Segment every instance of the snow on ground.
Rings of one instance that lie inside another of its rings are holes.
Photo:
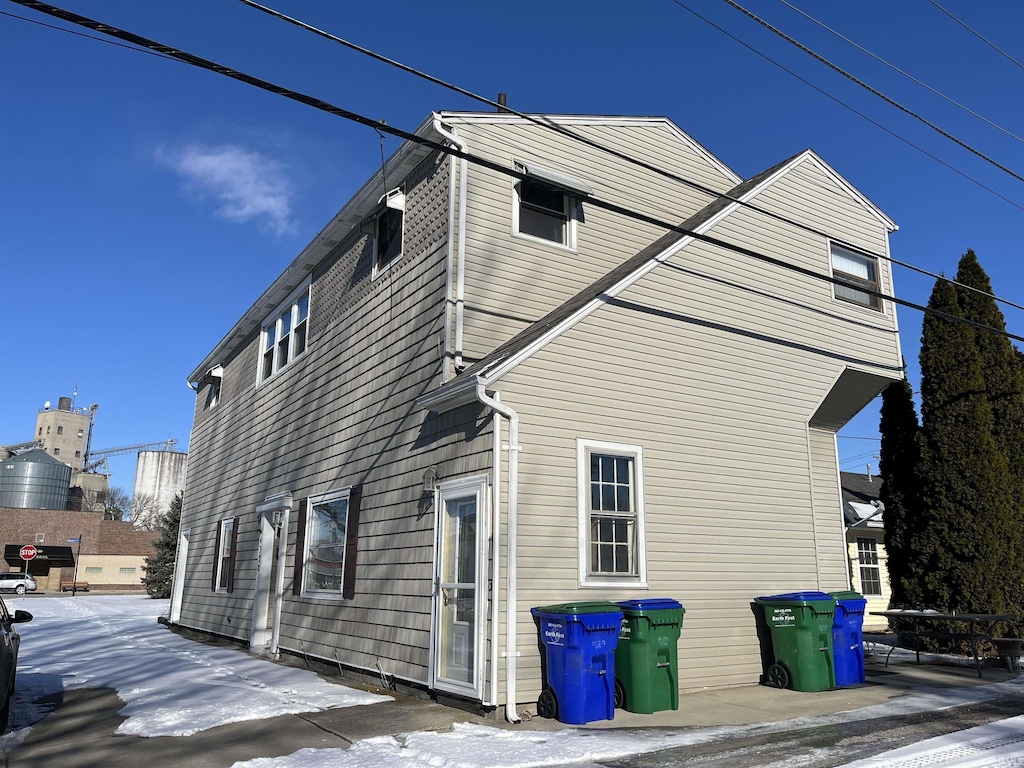
[[[20,607],[33,613],[33,622],[16,626],[22,636],[16,694],[12,711],[12,726],[32,725],[48,713],[47,698],[63,690],[82,688],[113,688],[126,705],[119,713],[127,717],[117,733],[145,736],[181,736],[233,722],[270,718],[277,715],[375,703],[390,699],[321,680],[315,673],[254,658],[238,650],[214,647],[183,638],[157,623],[157,617],[167,612],[168,602],[135,595],[90,597],[38,597],[7,600],[12,611]]]
[[[35,614],[33,622],[18,626],[23,638],[12,721],[15,730],[0,738],[0,746],[7,752],[25,736],[29,726],[52,711],[62,689],[112,687],[126,704],[120,713],[128,718],[117,732],[143,736],[186,735],[227,723],[383,701],[388,699],[323,681],[313,673],[258,659],[236,650],[214,647],[182,638],[155,621],[167,608],[167,603],[140,596],[18,597],[8,601],[11,608],[23,608]],[[353,768],[372,765],[378,768],[526,768],[534,766],[592,765],[596,762],[736,736],[754,736],[807,727],[936,710],[992,699],[1024,681],[1020,679],[988,686],[914,692],[882,704],[842,713],[744,726],[678,730],[668,729],[590,730],[576,727],[554,732],[514,730],[460,723],[447,733],[421,732],[362,740],[346,750],[301,750],[291,755],[237,763],[234,768]],[[851,764],[849,768],[987,768],[1012,765],[1024,768],[1024,716],[946,736]]]

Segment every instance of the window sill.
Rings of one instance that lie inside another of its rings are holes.
[[[638,580],[605,581],[589,580],[579,582],[579,588],[583,589],[598,588],[602,589],[615,588],[644,589],[648,589],[649,587],[646,581],[642,581]]]
[[[317,592],[303,592],[299,597],[303,599],[318,601],[335,602],[347,601],[348,599],[339,593]]]
[[[579,253],[576,244],[569,245],[551,240],[546,239],[523,233],[516,231],[512,231],[512,238],[524,240],[532,243],[545,245],[558,250],[573,253]]]

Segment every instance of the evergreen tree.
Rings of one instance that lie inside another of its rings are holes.
[[[909,382],[904,380],[890,384],[883,392],[880,425],[881,440],[879,470],[882,483],[879,496],[884,506],[883,519],[888,572],[893,604],[917,603],[924,599],[922,588],[924,563],[920,557],[916,539],[924,524],[919,482],[920,462],[919,433],[920,429]]]
[[[161,534],[160,538],[155,544],[155,555],[146,558],[143,568],[146,575],[141,579],[148,593],[153,598],[170,598],[172,581],[175,563],[182,506],[182,494],[178,493],[174,498],[159,528]]]
[[[925,567],[923,598],[932,607],[951,610],[1004,613],[1019,605],[1020,585],[1006,567],[1008,535],[1012,521],[1013,497],[1009,467],[993,436],[993,414],[985,393],[985,382],[973,328],[929,313],[924,319],[921,349],[921,486],[925,520],[917,542]],[[929,308],[955,316],[960,314],[956,288],[939,279],[929,301]]]

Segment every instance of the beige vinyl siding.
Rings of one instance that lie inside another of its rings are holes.
[[[832,431],[808,428],[808,443],[810,456],[815,534],[818,556],[818,580],[821,588],[826,591],[850,589],[850,575],[846,556],[846,541],[835,436]]]
[[[861,538],[872,539],[876,542],[882,595],[864,595],[867,601],[864,619],[864,628],[872,630],[884,630],[888,628],[888,620],[882,617],[870,616],[871,611],[883,611],[888,609],[891,596],[891,591],[887,566],[887,553],[884,542],[884,532],[876,528],[868,528],[864,525],[848,529],[847,538],[847,551],[853,584],[852,589],[863,594],[863,588],[861,584],[857,540]]]
[[[290,490],[295,503],[287,532],[286,592],[282,613],[280,647],[369,670],[380,660],[385,672],[419,682],[427,678],[435,512],[422,493],[421,476],[426,466],[436,466],[444,479],[490,470],[490,417],[471,405],[447,415],[428,414],[412,405],[415,397],[440,384],[445,303],[449,164],[430,156],[406,181],[407,204],[403,258],[376,279],[371,279],[371,247],[365,235],[351,233],[313,272],[309,347],[306,354],[273,379],[255,387],[258,337],[225,365],[225,385],[234,393],[194,425],[183,527],[192,529],[181,624],[242,639],[248,638],[258,539],[256,506],[271,494]],[[363,486],[354,600],[344,601],[292,597],[291,591],[299,508],[309,496],[351,485]],[[239,529],[234,591],[230,594],[210,592],[217,522],[226,515],[238,515]]]
[[[518,699],[531,702],[540,691],[540,659],[529,607],[575,599],[673,597],[686,607],[679,655],[681,688],[754,683],[763,671],[751,603],[756,596],[794,590],[847,588],[848,580],[833,431],[809,428],[809,421],[847,367],[895,379],[900,365],[892,315],[833,301],[829,284],[748,259],[715,246],[694,242],[503,378],[496,387],[521,418],[517,628],[521,653]],[[648,587],[579,588],[576,439],[605,441],[643,447]],[[711,234],[825,273],[829,268],[826,240],[741,209],[712,229]],[[796,176],[778,182],[806,199],[808,221],[823,230],[860,215],[856,201],[819,194]],[[862,235],[860,241],[884,245],[884,230],[875,218],[873,235]],[[828,201],[814,210],[813,199]]]
[[[469,171],[467,208],[464,353],[468,362],[473,362],[620,263],[639,248],[662,234],[656,227],[617,216],[582,202],[585,221],[578,222],[576,250],[512,235],[514,179],[471,164]],[[709,203],[712,197],[537,127],[456,125],[472,152],[511,168],[515,160],[532,161],[577,177],[592,186],[597,197],[678,223]],[[573,125],[573,131],[722,192],[736,183],[661,123],[644,126]]]

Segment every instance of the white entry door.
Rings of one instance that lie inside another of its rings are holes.
[[[434,601],[433,672],[434,687],[450,691],[479,697],[481,688],[481,641],[484,613],[481,558],[483,528],[485,521],[486,480],[476,478],[442,485],[439,496],[437,554]]]

